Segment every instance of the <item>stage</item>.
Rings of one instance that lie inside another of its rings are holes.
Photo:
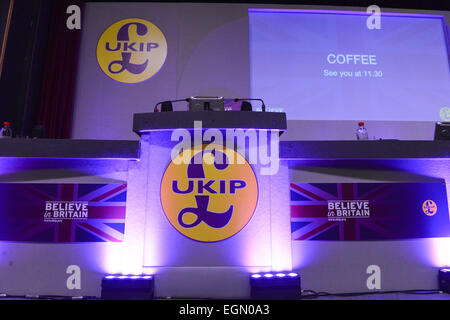
[[[95,300],[218,301],[379,300],[448,300],[450,288],[450,61],[450,11],[402,8],[259,4],[67,1],[43,0],[31,5],[22,0],[8,0],[0,8],[0,73],[0,94],[3,98],[0,119],[0,300]]]

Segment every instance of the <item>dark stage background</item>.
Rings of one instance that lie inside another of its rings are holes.
[[[73,113],[75,82],[79,45],[80,32],[76,31],[69,32],[65,26],[57,27],[65,22],[66,17],[65,8],[72,4],[82,5],[84,1],[48,0],[14,0],[13,10],[1,74],[0,85],[1,106],[0,111],[0,121],[11,121],[15,136],[30,136],[34,125],[40,124],[46,127],[48,138],[70,138]],[[130,1],[118,1],[92,0],[85,3],[98,2],[159,2],[163,3],[178,2],[205,3],[240,3],[263,4],[312,5],[337,6],[357,6],[362,7],[375,4],[381,7],[412,9],[439,10],[450,10],[450,2],[445,0],[437,0],[433,1],[423,0],[408,1],[404,0],[392,1],[327,0],[311,1],[289,0],[280,1],[240,0],[216,1],[142,1],[138,0]],[[10,0],[0,2],[0,39],[3,40]]]

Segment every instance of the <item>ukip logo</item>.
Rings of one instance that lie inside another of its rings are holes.
[[[174,228],[187,237],[202,242],[216,242],[229,238],[243,229],[251,219],[257,204],[258,192],[256,177],[250,165],[240,154],[231,149],[217,145],[212,149],[206,149],[204,145],[202,149],[194,147],[179,154],[178,157],[192,157],[188,163],[172,161],[164,174],[161,185],[161,201],[164,213]],[[244,161],[232,163],[228,162],[231,157],[239,157]]]
[[[436,203],[432,200],[427,200],[422,204],[422,208],[423,212],[428,216],[432,216],[435,215],[437,211],[437,207]]]
[[[161,30],[151,23],[145,20],[133,18],[122,20],[113,24],[103,33],[98,42],[97,49],[97,59],[100,67],[106,75],[115,80],[126,83],[137,83],[148,79],[156,74],[162,67],[165,61],[167,54],[167,45],[166,40]]]

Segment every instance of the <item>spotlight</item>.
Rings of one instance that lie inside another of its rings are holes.
[[[101,298],[111,300],[148,300],[153,298],[154,290],[154,277],[150,275],[107,275],[102,280]]]
[[[250,276],[251,298],[256,299],[299,299],[301,296],[301,279],[299,274],[292,272],[287,273],[283,272],[276,273],[252,274]]]
[[[450,268],[443,268],[439,270],[439,277],[438,275],[439,283],[439,290],[444,292],[446,293],[450,293]]]

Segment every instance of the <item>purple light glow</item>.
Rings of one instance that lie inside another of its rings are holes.
[[[442,267],[447,270],[450,270],[448,266],[450,263],[450,237],[443,238],[438,238],[430,239],[430,241],[427,245],[427,249],[429,253],[427,259],[433,266],[438,267]],[[449,190],[449,186],[447,184],[447,197],[450,198]]]
[[[262,278],[260,277],[271,278],[275,277],[279,278],[282,278],[287,276],[292,277],[297,277],[298,275],[298,273],[293,272],[287,273],[279,272],[275,274],[270,273],[266,273],[262,275],[260,274],[252,274],[251,277],[255,279]]]
[[[150,279],[154,276],[150,275],[140,275],[136,274],[132,275],[133,274],[125,275],[127,274],[123,274],[121,275],[110,275],[103,277],[106,279]]]
[[[292,13],[323,14],[331,14],[354,15],[363,15],[365,16],[372,15],[372,12],[360,11],[331,10],[325,10],[303,9],[281,9],[259,8],[249,8],[247,12],[266,13]],[[380,12],[381,16],[408,17],[414,17],[444,19],[443,15],[418,14],[406,13],[381,12]]]

